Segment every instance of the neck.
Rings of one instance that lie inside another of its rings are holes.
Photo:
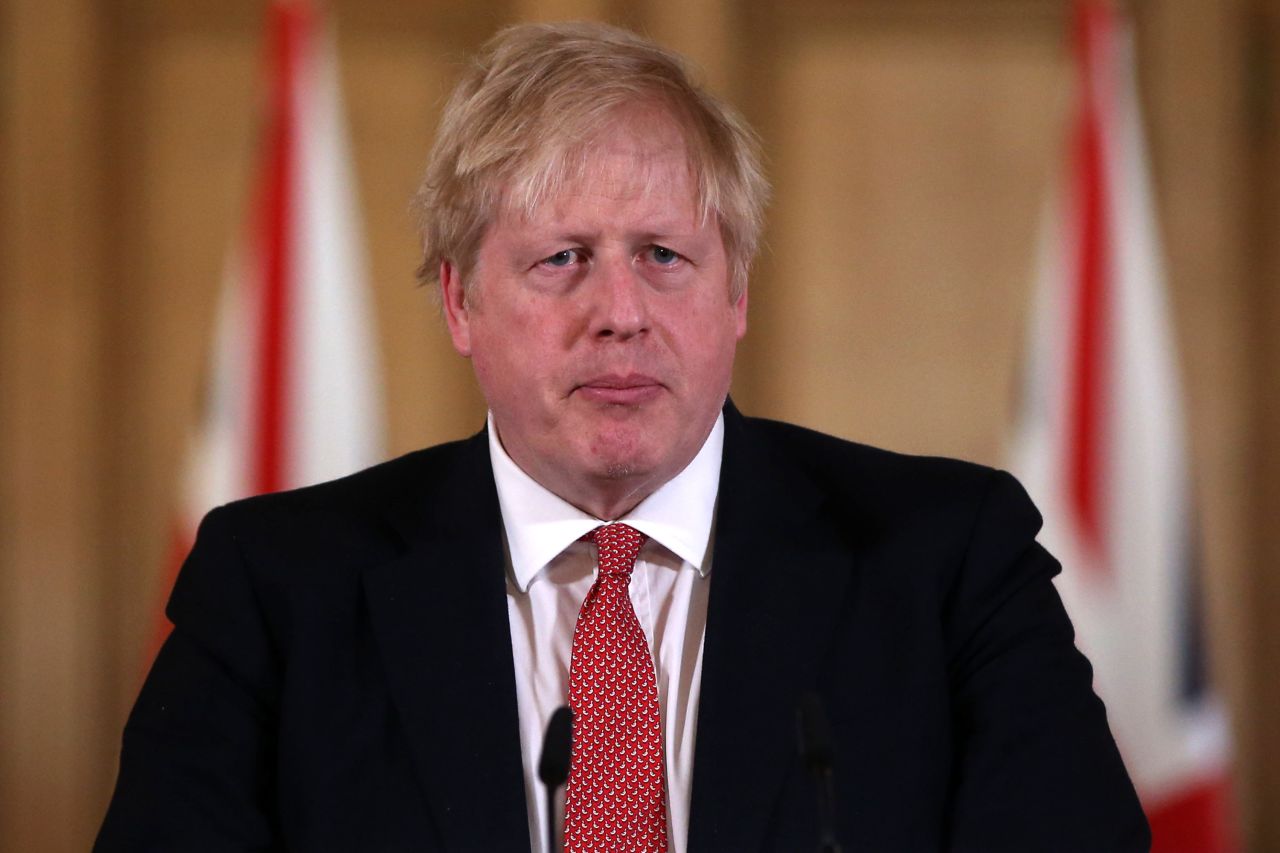
[[[520,448],[503,441],[500,429],[494,424],[495,436],[508,458],[528,476],[548,491],[585,513],[602,520],[611,521],[626,515],[684,468],[688,459],[678,465],[640,472],[632,470],[619,470],[596,473],[568,471],[554,464],[542,464],[537,457],[527,458]]]
[[[616,472],[576,477],[558,468],[525,463],[515,456],[511,456],[512,461],[541,486],[580,510],[601,520],[612,521],[626,515],[674,476],[664,471],[650,471],[640,474],[633,472]]]
[[[610,521],[620,518],[630,512],[662,484],[649,482],[624,484],[616,482],[610,482],[598,488],[581,490],[581,494],[566,494],[548,486],[552,491],[577,508],[599,519]]]

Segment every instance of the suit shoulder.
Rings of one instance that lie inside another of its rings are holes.
[[[289,510],[323,509],[331,507],[348,508],[353,504],[367,507],[388,502],[407,491],[414,491],[452,472],[477,436],[413,451],[339,478],[303,487],[243,499],[227,505],[246,511],[263,512],[279,508]]]
[[[971,526],[984,510],[1013,527],[1034,532],[1040,528],[1042,517],[1019,482],[1008,472],[977,463],[946,457],[905,454],[851,441],[792,424],[766,419],[748,418],[749,431],[759,449],[775,460],[778,467],[795,472],[825,495],[836,510],[886,528],[930,530],[940,524]]]
[[[760,418],[747,418],[752,430],[761,437],[768,452],[803,470],[810,476],[824,482],[846,485],[851,489],[876,493],[886,498],[900,490],[910,491],[915,499],[923,492],[966,494],[985,489],[993,479],[1012,478],[1006,473],[982,464],[948,457],[907,454],[852,441],[786,422]]]
[[[279,533],[304,524],[312,537],[324,530],[335,530],[381,522],[393,506],[430,501],[430,493],[456,480],[460,471],[479,451],[487,453],[482,433],[470,438],[414,451],[337,479],[299,488],[240,499],[217,508],[209,515],[244,532],[267,529]]]

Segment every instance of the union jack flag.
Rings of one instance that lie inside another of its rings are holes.
[[[1095,664],[1095,686],[1107,706],[1111,725],[1152,823],[1155,850],[1223,853],[1237,848],[1230,816],[1230,738],[1225,713],[1207,681],[1202,639],[1196,514],[1190,479],[1175,349],[1136,94],[1132,40],[1124,23],[1107,3],[1085,0],[1076,4],[1074,24],[1077,93],[1063,178],[1046,216],[1029,330],[1024,383],[1011,464],[1047,517],[1041,541],[1064,562],[1058,588],[1077,628],[1077,642]]]
[[[202,415],[190,442],[183,492],[172,530],[171,559],[164,586],[166,596],[193,541],[201,516],[218,505],[255,494],[301,486],[349,474],[382,458],[382,406],[371,298],[364,283],[362,248],[333,49],[318,11],[309,0],[276,0],[270,6],[265,46],[268,58],[258,176],[243,238],[231,252],[214,322],[214,338]],[[152,658],[171,627],[158,613]]]

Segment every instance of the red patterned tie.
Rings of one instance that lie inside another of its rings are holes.
[[[633,608],[628,590],[631,573],[646,536],[623,523],[600,526],[582,538],[598,545],[598,575],[582,606],[574,631],[570,672],[569,703],[575,714],[570,776],[566,796],[565,850],[580,853],[599,851],[667,851],[667,845],[661,727],[655,672],[647,641]]]

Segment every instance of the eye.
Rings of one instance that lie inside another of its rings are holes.
[[[680,255],[672,249],[659,245],[655,245],[650,248],[651,258],[660,265],[672,265],[680,259]]]
[[[570,249],[566,249],[555,253],[543,259],[540,263],[546,266],[555,267],[567,267],[581,259],[577,250]]]

